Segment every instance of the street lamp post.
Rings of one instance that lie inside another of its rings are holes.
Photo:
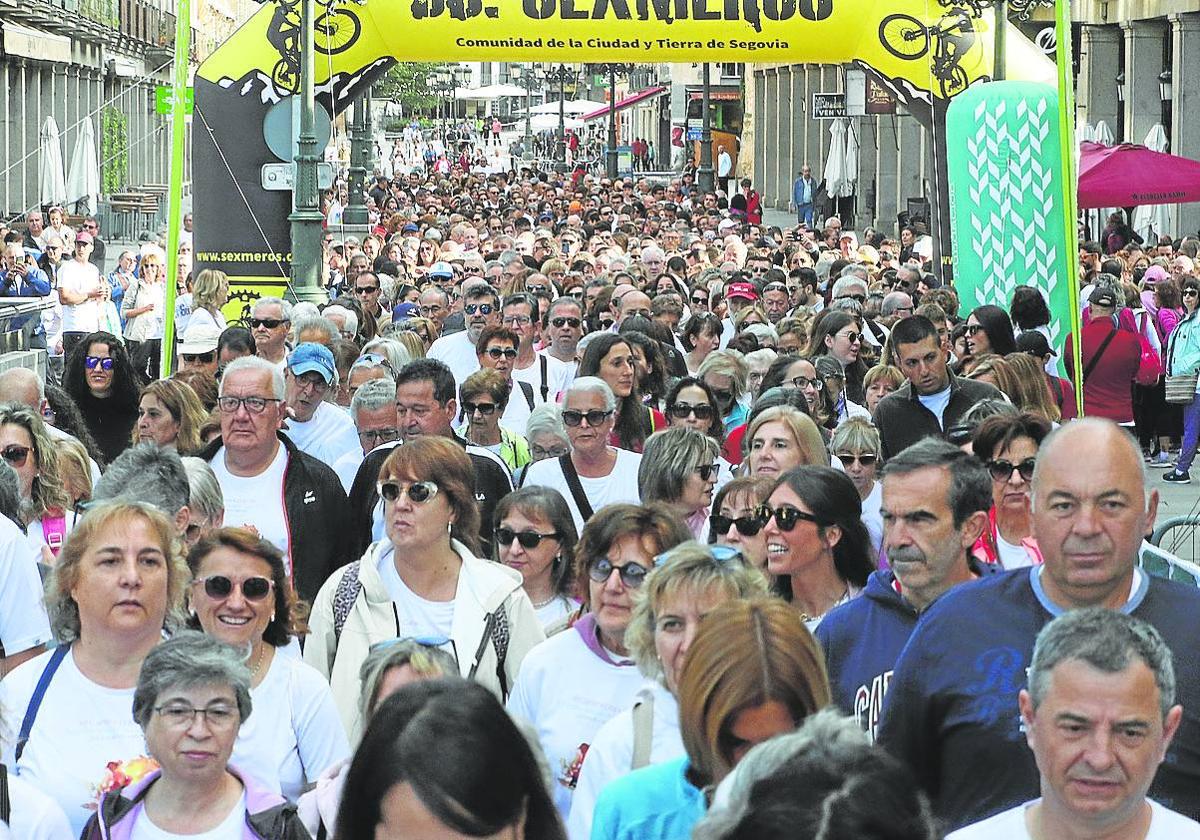
[[[558,135],[555,150],[556,169],[560,172],[566,171],[565,111],[565,85],[569,82],[574,84],[577,77],[576,72],[567,68],[563,63],[554,68],[550,68],[546,73],[547,82],[557,83],[559,95],[559,118]]]
[[[293,201],[293,211],[289,216],[292,251],[290,297],[299,301],[321,301],[328,297],[320,287],[321,236],[322,215],[319,202],[318,171],[319,154],[315,126],[314,45],[315,0],[301,0],[300,55],[300,120]]]
[[[699,166],[697,172],[697,180],[699,189],[704,195],[715,191],[715,182],[712,155],[712,141],[710,111],[710,63],[704,62],[702,73],[702,110]]]
[[[522,67],[517,79],[517,83],[526,90],[526,106],[524,144],[524,158],[529,160],[532,156],[531,108],[532,104],[532,94],[533,90],[543,84],[544,80],[539,73],[536,67],[532,65]]]
[[[606,176],[610,179],[617,178],[618,164],[616,121],[616,80],[618,76],[624,76],[632,72],[634,65],[630,63],[606,62],[590,65],[595,72],[604,74],[608,76],[610,105],[609,113],[608,142],[606,152]]]
[[[344,224],[351,226],[367,226],[369,219],[364,196],[369,156],[368,146],[369,140],[366,117],[368,98],[368,91],[364,91],[354,105],[354,114],[351,130],[351,165],[349,170],[348,203],[343,215]]]

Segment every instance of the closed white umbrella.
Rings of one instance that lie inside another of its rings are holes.
[[[39,155],[39,200],[42,205],[60,205],[66,202],[66,190],[62,151],[57,123],[53,117],[47,117],[40,130]]]
[[[1133,215],[1132,227],[1146,242],[1149,247],[1157,244],[1153,237],[1166,233],[1171,227],[1174,205],[1163,205],[1141,205],[1136,208]],[[1164,127],[1157,123],[1146,136],[1143,145],[1154,151],[1166,153],[1169,143]]]
[[[98,197],[100,190],[100,180],[98,159],[93,126],[90,118],[85,118],[80,125],[80,129],[73,151],[71,163],[66,183],[66,202],[75,206],[75,212],[84,214],[94,212],[98,206]]]
[[[833,121],[830,127],[831,140],[823,174],[826,192],[831,198],[840,194],[841,182],[843,178],[846,149],[846,128],[844,120],[838,119]]]
[[[1110,146],[1115,143],[1114,135],[1106,121],[1100,120],[1094,128],[1090,139],[1103,145]]]
[[[843,161],[843,171],[841,185],[838,193],[839,197],[849,197],[855,194],[859,165],[859,142],[853,124],[847,119],[845,123],[845,137],[846,149]]]

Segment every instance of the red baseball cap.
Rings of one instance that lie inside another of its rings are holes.
[[[752,301],[758,300],[759,296],[753,283],[745,282],[734,282],[729,287],[727,293],[727,298],[743,298]]]

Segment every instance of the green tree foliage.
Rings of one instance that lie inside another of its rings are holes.
[[[118,192],[125,187],[128,174],[128,123],[124,114],[113,106],[105,106],[101,113],[101,140],[100,147],[101,169],[101,191],[105,194]]]
[[[383,78],[374,85],[374,96],[392,99],[400,103],[406,114],[425,112],[434,109],[439,99],[430,86],[436,72],[451,65],[443,62],[400,62],[391,67]]]

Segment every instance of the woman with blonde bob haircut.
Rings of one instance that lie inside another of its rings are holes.
[[[189,385],[170,379],[160,379],[152,382],[142,389],[138,407],[138,421],[131,438],[134,445],[146,441],[178,450],[180,456],[196,454],[201,448],[200,430],[207,418],[207,414],[196,394]]]
[[[678,693],[680,724],[686,757],[639,769],[605,787],[597,802],[591,837],[595,840],[635,838],[639,826],[654,824],[659,840],[685,840],[708,806],[711,793],[753,746],[781,733],[794,731],[805,719],[830,704],[830,689],[821,650],[792,607],[776,598],[759,597],[723,603],[706,616],[688,652],[679,677]]]
[[[735,549],[723,546],[708,546],[689,541],[661,554],[643,586],[635,594],[633,611],[626,634],[627,647],[640,672],[647,678],[632,705],[603,725],[592,740],[576,788],[567,825],[571,837],[589,837],[596,798],[610,782],[646,765],[680,758],[685,752],[679,728],[678,676],[704,617],[721,604],[734,599],[764,596],[768,594],[768,580]]]
[[[205,269],[198,274],[192,284],[193,309],[187,325],[209,322],[222,332],[228,326],[220,308],[229,300],[229,283],[227,275],[222,271],[215,269]]]
[[[47,583],[46,600],[53,632],[60,646],[16,667],[0,684],[0,704],[21,718],[29,713],[39,681],[46,684],[27,740],[20,745],[15,772],[49,794],[64,810],[76,835],[81,831],[100,796],[120,776],[136,780],[154,766],[145,759],[146,741],[130,713],[143,660],[165,637],[183,624],[182,601],[190,576],[182,557],[174,550],[175,527],[160,511],[139,503],[105,503],[91,508],[66,541]]]
[[[829,466],[830,458],[821,434],[813,419],[796,409],[785,405],[766,409],[756,415],[747,429],[744,439],[746,443],[745,475],[776,478],[797,465]]]
[[[329,679],[342,720],[352,743],[362,729],[359,670],[372,645],[397,638],[439,638],[456,651],[461,675],[476,680],[503,699],[513,685],[524,656],[545,637],[519,572],[478,556],[479,512],[475,497],[475,469],[462,446],[447,437],[423,436],[392,450],[380,469],[378,489],[382,502],[386,537],[368,546],[362,558],[336,571],[322,586],[313,606],[304,659]]]

